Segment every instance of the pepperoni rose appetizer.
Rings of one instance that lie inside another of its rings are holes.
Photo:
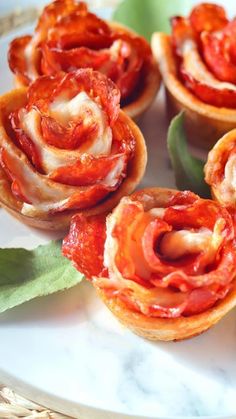
[[[182,109],[186,110],[186,124],[189,140],[205,148],[211,148],[220,137],[236,126],[236,46],[235,42],[236,30],[236,20],[229,21],[223,8],[214,4],[203,3],[196,6],[187,18],[176,16],[171,19],[172,32],[171,36],[161,33],[153,33],[152,44],[153,53],[158,61],[166,89],[169,108],[172,115],[178,112]]]
[[[78,214],[72,219],[70,231],[63,244],[63,254],[73,261],[73,265],[90,279],[105,303],[120,321],[137,334],[152,340],[175,340],[187,338],[205,331],[223,317],[236,303],[236,287],[235,283],[236,267],[236,255],[234,231],[232,220],[227,210],[214,201],[202,199],[190,192],[180,192],[166,189],[150,188],[121,199],[120,203],[106,219],[100,216],[88,217]]]
[[[145,39],[116,23],[108,23],[88,11],[86,4],[75,0],[57,0],[45,7],[40,17],[33,36],[22,36],[12,41],[9,51],[9,66],[16,77],[17,85],[28,85],[42,75],[53,75],[60,71],[69,72],[81,68],[91,68],[104,74],[116,83],[121,93],[121,105],[131,117],[138,116],[150,105],[155,96],[160,84],[160,75],[152,56],[151,48]]]
[[[60,229],[68,226],[72,214],[79,210],[92,214],[107,211],[114,207],[123,195],[131,192],[139,182],[143,175],[146,163],[146,151],[144,139],[139,129],[129,117],[119,109],[120,94],[115,84],[100,73],[89,69],[83,69],[68,73],[61,73],[55,76],[44,76],[36,80],[28,90],[24,88],[15,90],[1,97],[0,104],[0,196],[1,204],[23,221],[36,227],[43,228]]]
[[[210,152],[209,151],[207,162],[205,166],[205,180],[211,187],[212,196],[221,204],[234,212],[236,208],[236,181],[235,177],[236,173],[236,128],[226,134],[218,141]]]

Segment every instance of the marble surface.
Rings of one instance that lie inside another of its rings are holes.
[[[151,418],[236,417],[236,314],[235,309],[217,325],[201,336],[183,342],[173,343],[154,343],[143,340],[122,327],[98,299],[89,283],[84,282],[71,290],[48,297],[31,301],[0,316],[0,380],[15,389],[23,395],[49,407],[82,419]],[[142,186],[158,186],[174,187],[174,181],[166,150],[166,125],[163,92],[161,92],[153,106],[140,122],[148,147],[148,167]],[[39,243],[46,243],[52,236],[23,226],[0,209],[0,246],[22,246],[30,248]],[[6,57],[7,46],[10,36],[0,41],[1,52],[0,63],[0,92],[9,90],[12,77],[7,70]]]

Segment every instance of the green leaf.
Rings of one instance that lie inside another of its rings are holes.
[[[182,112],[173,118],[168,129],[167,142],[168,150],[175,176],[176,184],[177,188],[181,190],[190,190],[205,198],[210,198],[210,189],[204,180],[204,171],[203,171],[205,162],[191,155],[188,150],[186,137],[184,129],[184,113]]]
[[[113,20],[124,24],[133,29],[138,33],[144,36],[149,42],[153,32],[158,31],[170,33],[170,26],[169,21],[170,17],[177,15],[187,15],[190,9],[191,5],[189,4],[189,0],[123,0],[118,6],[113,15]]]
[[[61,241],[53,241],[46,245],[41,245],[32,250],[28,250],[21,248],[10,248],[0,249],[0,313],[21,304],[34,298],[51,294],[72,287],[81,282],[84,276],[74,268],[69,260],[62,256],[61,251]]]

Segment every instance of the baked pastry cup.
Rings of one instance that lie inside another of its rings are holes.
[[[118,205],[106,219],[100,216],[88,217],[78,214],[72,218],[70,232],[64,240],[62,250],[63,254],[71,260],[77,269],[84,273],[91,281],[103,301],[121,323],[138,335],[151,340],[179,340],[189,338],[202,333],[217,322],[236,305],[236,261],[234,227],[231,215],[215,201],[202,199],[193,193],[160,188],[149,188],[136,192],[128,197],[123,197]]]
[[[3,207],[18,219],[31,226],[43,229],[62,230],[69,226],[71,216],[79,210],[87,214],[96,214],[110,211],[119,201],[122,196],[132,192],[140,181],[145,171],[147,157],[145,142],[141,132],[135,124],[119,107],[120,94],[114,83],[103,75],[90,69],[82,69],[75,72],[38,78],[28,89],[24,88],[14,90],[2,96],[0,102],[0,202]]]
[[[60,71],[66,72],[87,67],[101,72],[114,81],[121,91],[121,107],[131,118],[138,118],[152,103],[160,86],[160,74],[147,41],[142,37],[118,23],[104,21],[88,11],[86,3],[74,0],[56,0],[44,8],[33,36],[24,36],[14,39],[10,45],[8,57],[9,65],[15,76],[16,87],[21,87],[29,84],[41,75],[52,75]]]
[[[185,123],[189,141],[198,146],[209,149],[227,132],[236,126],[236,67],[227,48],[231,46],[234,38],[233,29],[236,23],[228,21],[222,7],[210,4],[200,4],[194,8],[188,18],[176,17],[172,18],[172,36],[157,32],[153,34],[151,43],[153,54],[157,60],[162,77],[166,92],[167,111],[170,118],[182,110],[185,110]],[[230,63],[225,59],[226,54]]]
[[[205,175],[205,180],[211,188],[211,193],[214,199],[218,201],[222,205],[234,211],[236,208],[236,190],[235,179],[236,157],[236,129],[233,129],[222,137],[215,145],[209,153],[204,169]]]

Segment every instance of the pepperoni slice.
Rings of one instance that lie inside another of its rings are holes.
[[[89,125],[85,125],[84,121],[86,120],[86,113],[80,116],[75,123],[71,122],[67,127],[62,125],[52,117],[46,117],[42,116],[41,124],[42,134],[45,140],[48,144],[60,149],[69,150],[77,149],[81,144],[90,141],[92,142],[98,135],[98,126],[95,120]]]
[[[119,70],[118,76],[115,72],[112,74],[112,69],[108,72],[108,76],[115,81],[121,92],[121,96],[123,100],[129,96],[137,87],[138,83],[143,75],[142,70],[144,66],[145,57],[147,57],[147,63],[148,59],[151,55],[150,47],[144,39],[140,37],[130,36],[126,34],[119,34],[114,36],[115,41],[110,49],[118,50],[119,54],[119,58],[116,65]],[[111,62],[113,58],[111,55]]]
[[[156,272],[163,273],[163,270],[167,274],[175,269],[171,266],[169,266],[161,261],[161,257],[157,253],[158,242],[159,242],[161,237],[166,233],[172,231],[172,226],[160,219],[155,219],[149,223],[144,232],[142,239],[142,248],[145,259],[152,272]]]
[[[20,37],[13,40],[10,44],[8,54],[8,60],[9,66],[12,72],[21,77],[22,83],[28,85],[30,82],[30,78],[28,74],[28,70],[27,63],[25,57],[25,50],[32,38],[32,36],[26,35],[27,36]]]
[[[27,95],[28,103],[28,107],[29,109],[36,106],[43,110],[44,109],[46,110],[49,103],[52,97],[54,91],[65,75],[61,73],[60,75],[60,73],[55,76],[51,77],[47,76],[43,76],[34,81],[34,83],[29,87]]]
[[[196,194],[190,191],[181,191],[177,193],[172,197],[167,205],[167,207],[178,205],[190,205],[196,202],[199,198]]]
[[[218,89],[210,86],[206,83],[201,82],[193,77],[191,74],[187,73],[183,67],[182,67],[180,71],[182,77],[185,82],[186,87],[190,90],[201,100],[206,103],[213,105],[213,106],[231,108],[236,108],[236,90],[226,89],[228,88],[222,89]]]
[[[16,199],[26,203],[31,204],[30,200],[25,196],[20,185],[20,183],[14,173],[14,168],[10,162],[7,154],[5,150],[1,148],[0,155],[0,162],[1,166],[4,170],[10,180],[12,181],[11,186],[11,190],[13,195]]]
[[[229,210],[235,222],[235,216],[234,212],[235,206],[235,185],[234,180],[236,153],[236,148],[235,135],[234,131],[230,132],[217,142],[213,148],[209,153],[207,162],[204,169],[205,173],[205,179],[208,184],[213,188],[214,194],[217,198],[217,200]]]
[[[19,116],[18,115],[18,111],[14,111],[16,112],[10,114],[9,117],[11,125],[12,128],[15,135],[15,137],[17,144],[24,152],[28,158],[35,167],[39,172],[42,172],[42,168],[41,161],[39,154],[34,144],[31,140],[26,134],[20,126]]]
[[[92,68],[100,71],[103,69],[107,69],[108,65],[117,72],[117,67],[116,63],[108,63],[110,59],[110,55],[109,50],[105,50],[101,51],[93,50],[83,46],[79,47],[81,48],[65,49],[53,48],[50,41],[43,44],[42,47],[42,56],[41,65],[42,73],[48,75],[52,75],[59,71],[69,72],[70,71],[74,71],[79,68]]]
[[[128,125],[123,123],[123,121],[119,119],[118,118],[115,124],[112,129],[113,137],[113,144],[112,151],[115,153],[126,153],[131,158],[132,158],[135,148],[135,138],[133,133]]]
[[[196,314],[198,314],[207,310],[213,306],[218,300],[222,299],[226,296],[230,289],[230,284],[220,287],[204,287],[196,289],[191,292],[186,305],[184,312],[186,316],[190,316]]]
[[[86,217],[81,214],[77,214],[72,219],[69,233],[63,241],[62,251],[63,255],[70,259],[78,270],[82,272],[89,279],[93,276],[99,276],[104,270],[103,262],[104,246],[106,235],[105,215]]]
[[[209,68],[216,77],[220,80],[236,84],[236,65],[235,58],[236,50],[235,46],[236,26],[236,20],[228,25],[226,33],[222,32],[220,36],[216,33],[210,33],[206,32],[202,33],[201,37],[203,54],[204,59]],[[234,108],[235,106],[235,100],[236,92],[227,92],[233,96],[232,101]],[[230,102],[230,98],[226,102]],[[233,63],[231,58],[233,57]]]
[[[116,264],[124,276],[132,279],[135,275],[135,267],[131,256],[129,251],[130,245],[133,229],[133,221],[138,219],[140,214],[142,214],[142,210],[139,206],[134,204],[124,208],[121,214],[122,220],[114,229],[112,235],[118,240],[119,244],[122,249],[122,252],[117,252],[116,257]]]
[[[217,31],[223,29],[227,25],[228,21],[224,8],[218,5],[209,3],[202,3],[193,8],[189,18],[191,25],[198,34],[204,31],[210,32]]]
[[[110,39],[111,30],[108,24],[94,14],[84,9],[82,11],[79,4],[78,9],[66,16],[63,16],[56,22],[48,35],[48,40],[52,43],[55,48],[65,49],[69,49],[84,46],[92,49],[96,49],[110,46]]]
[[[215,202],[211,200],[198,199],[190,205],[183,206],[179,208],[175,206],[182,205],[177,203],[178,201],[178,197],[177,195],[174,205],[166,209],[164,217],[164,221],[172,225],[174,229],[186,228],[191,229],[199,229],[204,223],[204,226],[212,231],[218,218],[224,218],[225,222],[223,227],[231,230],[232,224],[231,218],[226,210],[215,204]]]
[[[55,25],[57,21],[61,19],[63,16],[67,16],[77,10],[79,12],[86,15],[87,13],[87,7],[86,3],[82,1],[78,3],[73,0],[55,0],[44,8],[37,25],[35,31],[39,35],[40,41],[44,40],[47,36],[49,29]]]
[[[58,47],[54,47],[52,41],[42,44],[42,57],[41,66],[43,74],[53,74],[57,71],[63,71],[67,72],[79,68],[83,68],[90,67],[105,74],[116,83],[121,92],[122,99],[128,97],[135,88],[140,78],[145,56],[151,56],[150,50],[142,38],[132,37],[125,34],[119,34],[109,38],[109,41],[103,40],[100,49],[95,48],[93,49],[81,40],[77,40],[78,44],[81,43],[81,47],[66,48]],[[70,44],[77,42],[70,40]],[[77,34],[73,37],[78,37]],[[90,39],[90,44],[93,42]],[[108,47],[105,46],[107,43]]]
[[[64,184],[73,185],[85,186],[95,184],[105,180],[105,178],[113,172],[117,171],[117,174],[114,179],[116,185],[117,181],[121,179],[121,174],[125,173],[127,156],[123,154],[124,155],[112,155],[112,156],[96,158],[90,155],[86,155],[81,159],[77,161],[74,165],[62,167],[59,168],[50,174],[50,179]]]
[[[91,69],[82,69],[69,73],[65,75],[56,76],[57,87],[55,89],[55,81],[47,93],[47,95],[51,94],[50,102],[52,102],[62,94],[63,97],[67,91],[68,93],[68,99],[70,99],[80,92],[85,91],[89,96],[92,95],[92,97],[100,102],[102,107],[106,111],[111,127],[118,117],[119,109],[120,94],[114,83],[102,74]],[[43,87],[44,86],[40,86],[40,80],[36,89],[39,95]],[[47,80],[48,85],[51,83]],[[44,79],[42,79],[42,83],[44,83]]]
[[[185,41],[194,38],[194,33],[188,19],[180,16],[176,16],[171,18],[172,36],[172,43],[176,53],[181,57],[182,57],[182,47]]]

